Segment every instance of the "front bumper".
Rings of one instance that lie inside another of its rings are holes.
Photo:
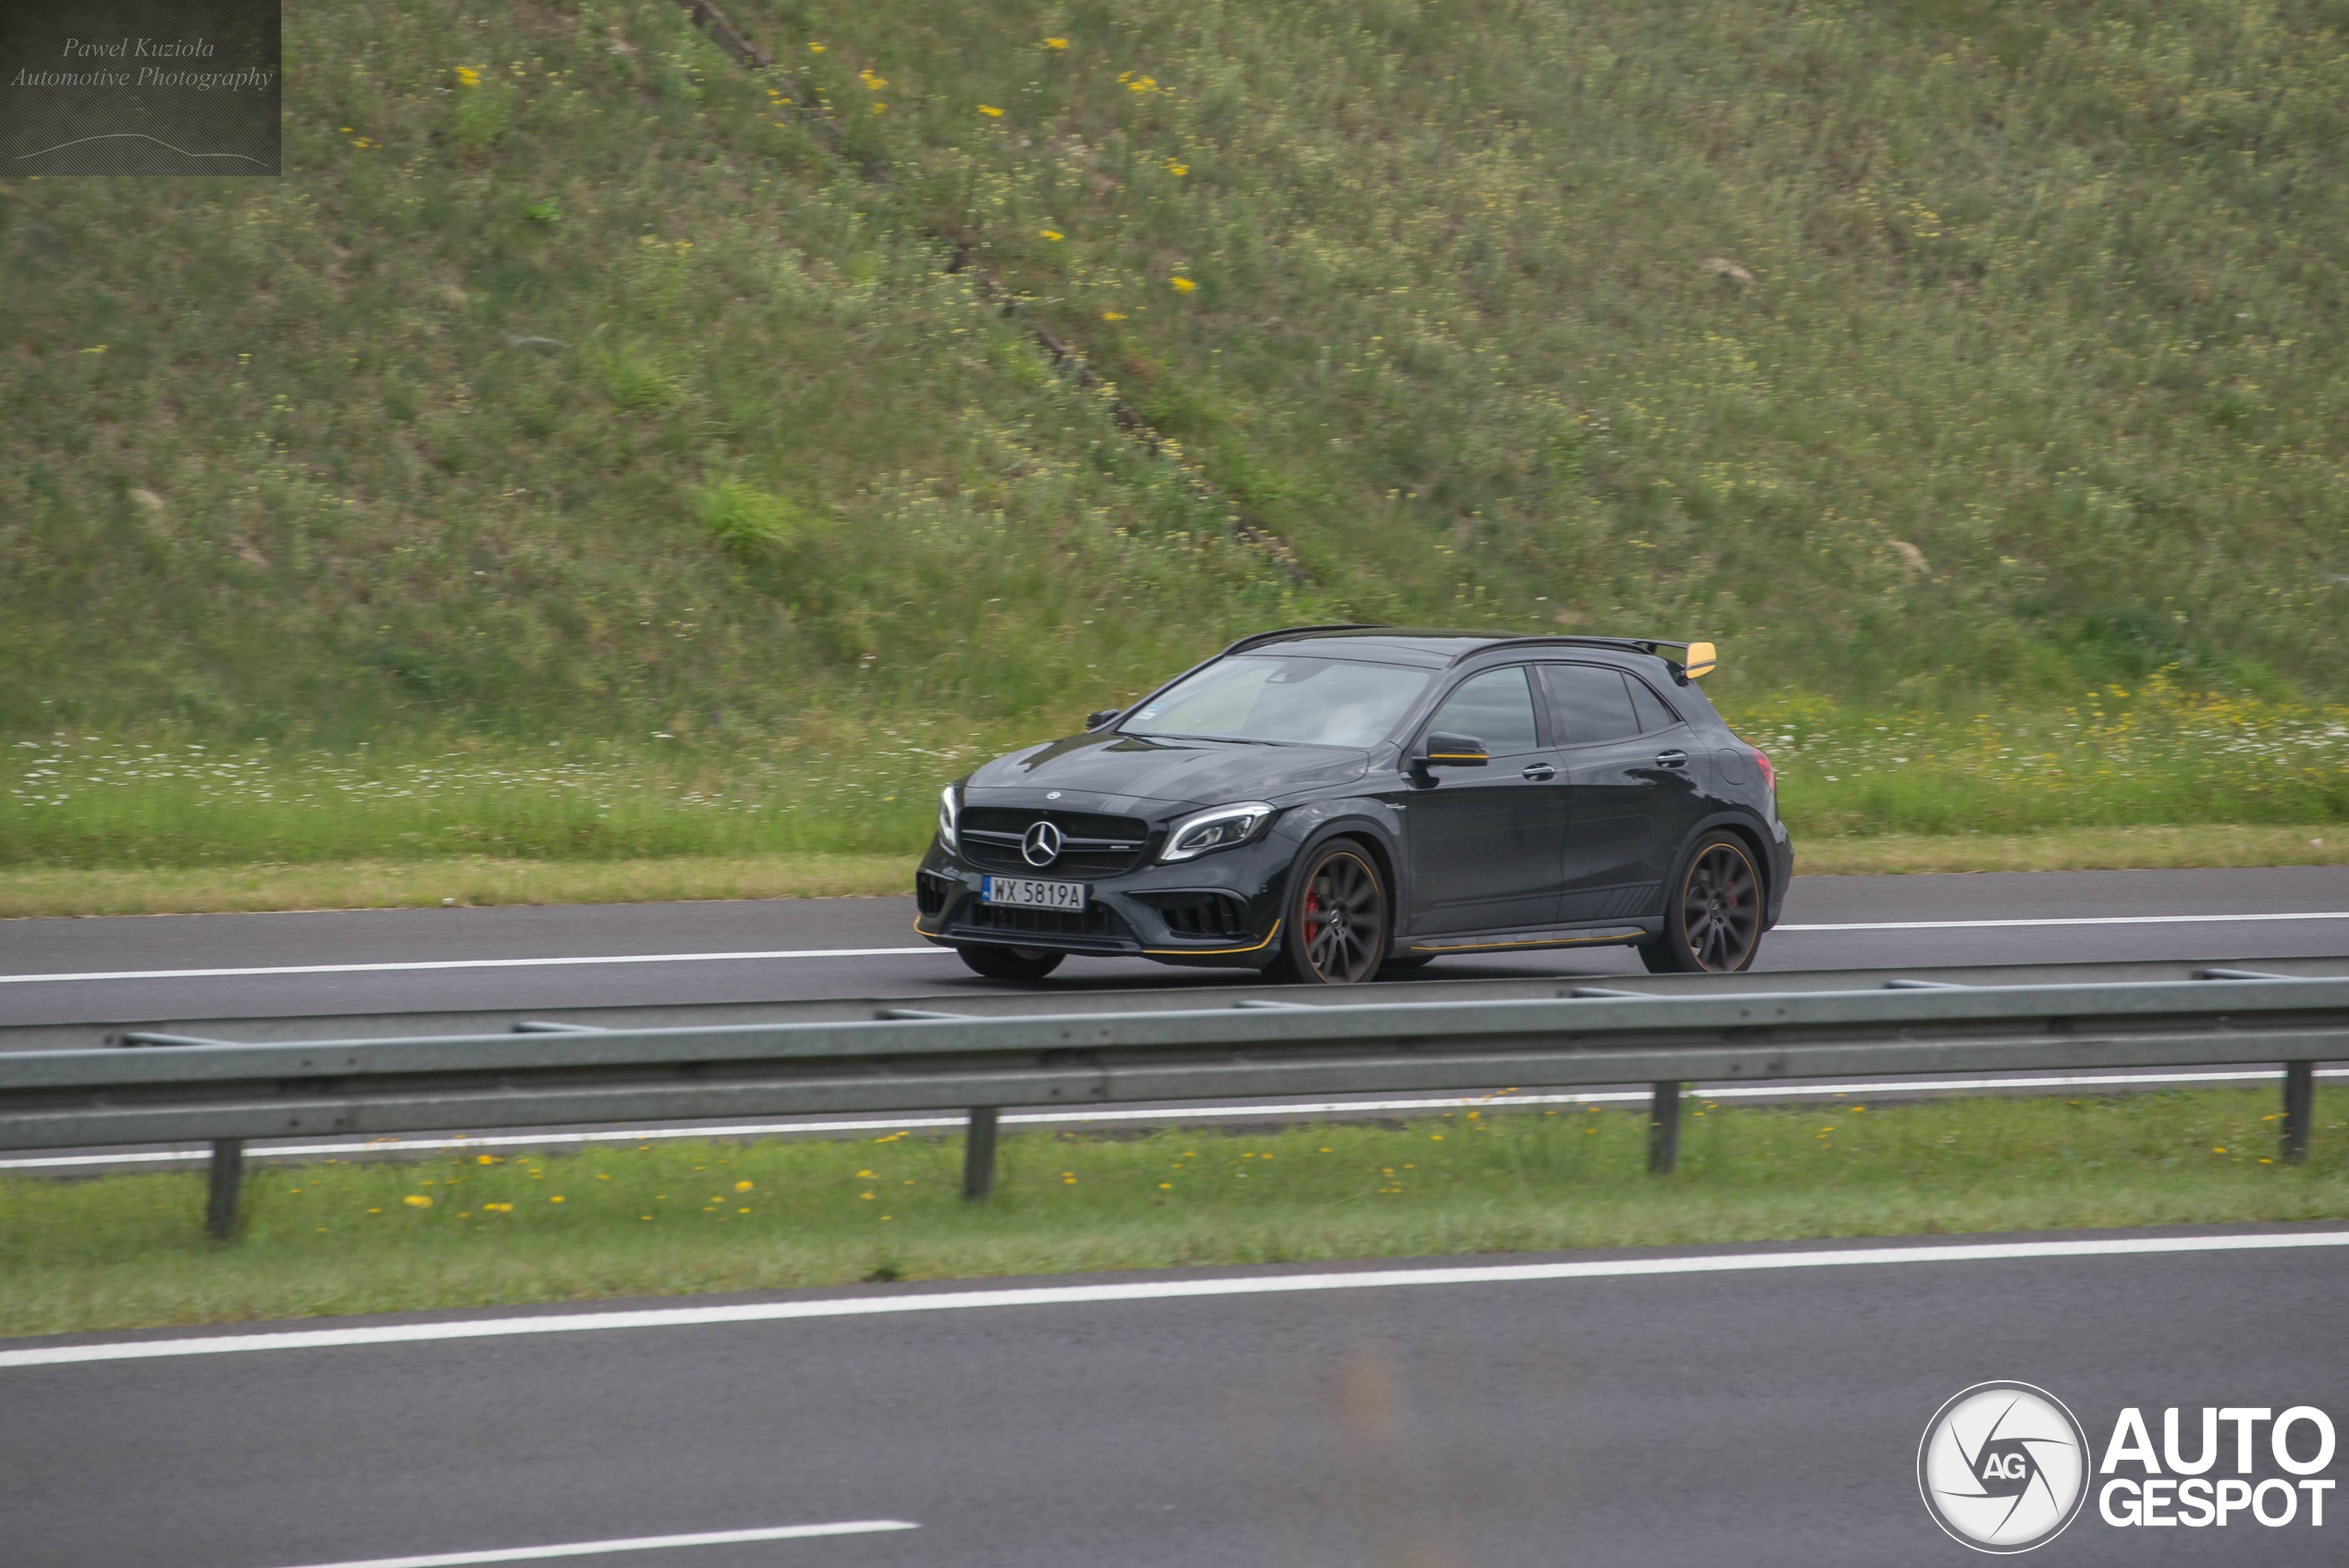
[[[1275,956],[1282,900],[1295,845],[1277,832],[1252,843],[1169,864],[1151,861],[1119,876],[1056,878],[1049,868],[1031,874],[1041,878],[1084,881],[1088,905],[1081,913],[988,905],[981,897],[986,872],[961,860],[935,840],[916,871],[917,934],[941,946],[981,944],[1088,955],[1144,957],[1169,963],[1224,967],[1261,967]]]

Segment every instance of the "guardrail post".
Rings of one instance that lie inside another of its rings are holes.
[[[967,1201],[981,1201],[990,1196],[993,1186],[999,1109],[993,1107],[978,1107],[969,1109],[966,1134],[963,1196]]]
[[[2281,1157],[2285,1163],[2304,1162],[2308,1151],[2313,1113],[2313,1061],[2294,1061],[2285,1063],[2283,1092],[2283,1112],[2281,1137]]]
[[[213,1140],[210,1165],[205,1226],[208,1233],[216,1240],[228,1241],[235,1237],[241,1182],[244,1140],[236,1137]]]
[[[1649,1133],[1649,1172],[1655,1175],[1668,1175],[1676,1170],[1681,1109],[1682,1083],[1676,1081],[1659,1081],[1654,1084]]]

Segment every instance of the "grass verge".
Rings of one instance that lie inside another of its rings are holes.
[[[2077,1099],[1957,1099],[1877,1106],[1690,1108],[1679,1174],[1661,1182],[1643,1174],[1644,1117],[1616,1110],[1472,1112],[1387,1126],[1322,1124],[1244,1133],[1174,1129],[1128,1139],[1033,1133],[1004,1139],[996,1200],[975,1209],[958,1199],[960,1141],[892,1133],[872,1141],[658,1145],[557,1158],[457,1156],[418,1164],[331,1162],[264,1169],[252,1176],[242,1242],[221,1247],[200,1235],[203,1177],[191,1173],[0,1181],[0,1335],[947,1278],[1851,1236],[2333,1219],[2349,1214],[2349,1090],[2319,1091],[2312,1159],[2299,1168],[2274,1164],[2276,1096],[2266,1090],[2200,1091]]]
[[[465,855],[412,861],[364,860],[299,864],[84,869],[25,868],[0,870],[0,918],[384,908],[907,895],[916,851],[900,853],[821,853],[687,856],[603,861],[547,861]],[[2321,824],[2311,827],[2219,827],[2078,828],[2017,835],[1797,837],[1800,866],[1804,875],[2349,864],[2349,831]]]
[[[517,904],[643,902],[690,900],[843,897],[910,894],[915,855],[806,853],[590,861],[536,861],[478,856],[423,860],[135,869],[34,869],[0,872],[0,917],[65,916]]]

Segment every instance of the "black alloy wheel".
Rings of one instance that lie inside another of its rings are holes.
[[[1313,851],[1299,864],[1303,870],[1292,885],[1283,953],[1266,972],[1269,979],[1307,984],[1350,985],[1372,979],[1385,957],[1391,932],[1386,898],[1377,871],[1366,852],[1351,841],[1340,840]]]
[[[1644,966],[1652,973],[1732,973],[1749,969],[1757,954],[1763,922],[1763,884],[1748,848],[1732,835],[1708,834],[1696,847],[1666,908],[1663,935],[1640,949]]]
[[[1065,954],[1042,949],[981,945],[959,945],[955,949],[966,966],[981,976],[998,980],[1022,982],[1040,981],[1062,964]]]

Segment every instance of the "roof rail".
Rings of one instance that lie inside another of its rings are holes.
[[[1385,630],[1390,629],[1382,623],[1334,623],[1330,624],[1296,626],[1253,634],[1233,643],[1224,650],[1222,656],[1227,656],[1249,647],[1298,635],[1325,632]]]
[[[1664,647],[1685,648],[1690,645],[1688,640],[1561,634],[1494,638],[1492,642],[1455,655],[1454,664],[1505,647],[1565,645],[1569,646],[1593,646],[1632,650],[1657,656],[1657,650]]]

